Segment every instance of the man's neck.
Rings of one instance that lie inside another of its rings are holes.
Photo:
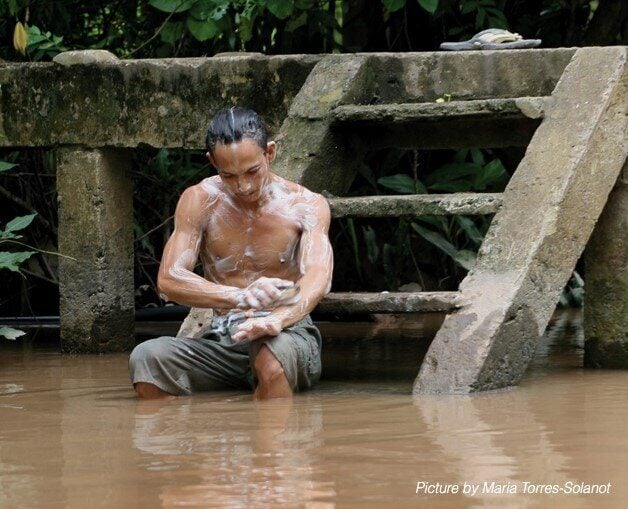
[[[238,207],[245,211],[254,212],[259,210],[263,208],[272,198],[270,191],[272,184],[276,181],[276,176],[269,172],[268,176],[265,182],[262,187],[259,198],[257,200],[250,202],[245,202],[238,199],[236,195],[234,199]]]

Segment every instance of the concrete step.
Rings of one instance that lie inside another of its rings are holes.
[[[510,146],[526,146],[543,117],[543,113],[547,106],[548,97],[517,97],[443,102],[360,105],[345,105],[336,107],[330,112],[332,128],[342,131],[346,135],[356,135],[370,150],[389,147],[437,149],[444,148],[466,148],[476,146],[491,148]]]
[[[500,208],[502,201],[502,193],[454,193],[450,194],[429,194],[351,197],[338,197],[328,198],[333,218],[353,217],[407,217],[423,215],[476,215],[493,214]]]
[[[322,299],[316,308],[318,312],[347,314],[358,313],[402,313],[425,312],[440,312],[452,310],[456,308],[455,302],[458,292],[388,292],[368,293],[346,292],[332,292]]]
[[[337,107],[331,112],[335,123],[368,124],[386,124],[413,123],[417,121],[435,121],[459,119],[494,117],[519,118],[542,118],[546,97],[525,97],[523,98],[504,98],[441,102],[362,105],[345,105]]]

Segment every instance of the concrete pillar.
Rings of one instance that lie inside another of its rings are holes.
[[[62,350],[66,352],[110,352],[130,349],[134,343],[134,290],[133,267],[133,216],[131,166],[130,152],[108,149],[62,148],[57,151],[57,185],[59,200],[59,252],[74,259],[60,257],[59,262],[61,331]]]
[[[589,241],[585,254],[585,303],[584,312],[585,346],[584,366],[599,368],[628,368],[628,240],[625,235],[628,230],[628,164],[625,164],[623,170]]]

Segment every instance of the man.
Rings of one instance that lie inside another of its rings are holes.
[[[183,191],[175,213],[175,229],[164,250],[158,277],[158,286],[163,298],[188,306],[215,309],[211,332],[199,339],[162,337],[139,344],[132,353],[129,362],[134,387],[139,397],[152,398],[184,394],[221,387],[250,387],[257,398],[290,397],[294,391],[311,387],[320,377],[321,336],[308,315],[330,288],[333,264],[333,256],[328,237],[330,214],[328,203],[322,196],[271,173],[269,167],[276,154],[275,141],[268,141],[264,125],[257,113],[237,106],[217,113],[209,125],[207,135],[207,157],[219,174]],[[200,256],[204,277],[195,274],[193,270]]]

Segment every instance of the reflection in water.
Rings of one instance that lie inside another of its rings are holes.
[[[420,322],[364,324],[323,324],[325,377],[318,389],[288,401],[253,402],[249,394],[226,391],[164,401],[138,401],[129,386],[125,355],[70,357],[47,351],[2,347],[0,361],[0,507],[116,507],[344,507],[413,507],[427,503],[432,507],[617,507],[628,495],[628,440],[624,431],[628,416],[628,373],[620,371],[582,371],[582,332],[579,313],[561,313],[542,341],[525,381],[515,389],[468,396],[410,397],[411,383],[439,317]],[[523,482],[564,484],[568,482],[612,483],[611,495],[522,495],[521,489]],[[479,485],[476,495],[432,495],[414,493],[418,481]],[[517,486],[518,494],[482,493],[482,484],[494,482],[501,486]]]
[[[163,507],[188,506],[250,507],[275,505],[294,506],[304,499],[334,497],[333,482],[315,482],[311,456],[321,444],[322,408],[319,401],[304,405],[283,400],[260,402],[251,402],[248,396],[217,399],[210,397],[187,398],[175,401],[141,401],[137,403],[133,433],[133,445],[143,453],[143,467],[150,471],[177,470],[182,463],[189,465],[184,478],[178,476],[176,482],[161,487],[159,496]]]

